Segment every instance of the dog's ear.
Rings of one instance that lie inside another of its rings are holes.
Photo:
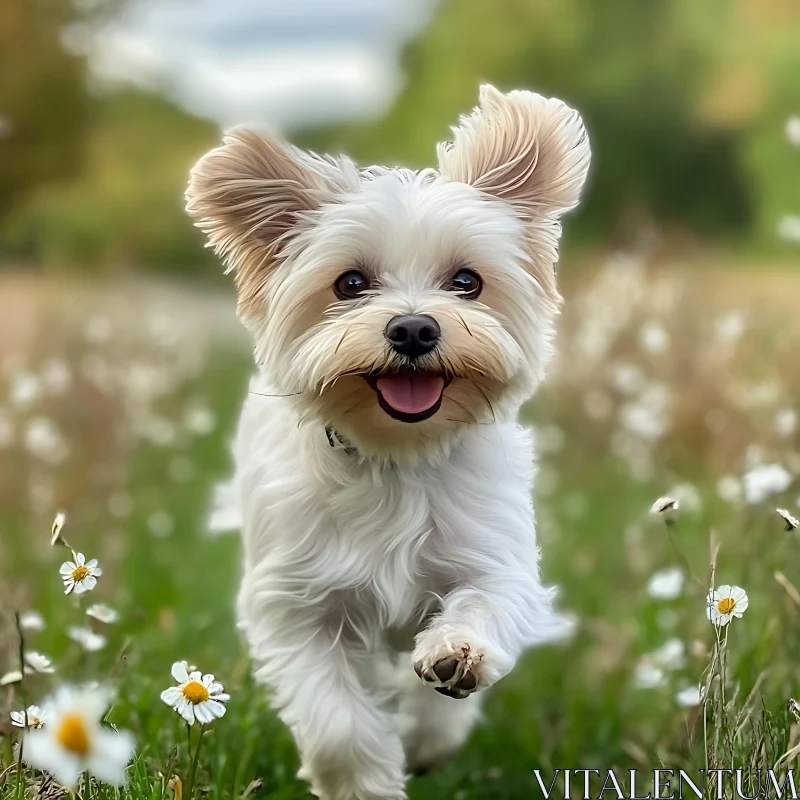
[[[245,129],[235,129],[224,134],[223,144],[204,155],[192,170],[186,194],[186,209],[198,227],[206,233],[209,243],[235,277],[240,311],[247,317],[256,317],[263,307],[262,292],[271,268],[302,218],[325,203],[334,201],[338,192],[344,190],[345,176],[341,164],[300,150],[280,140]]]
[[[438,148],[440,174],[447,179],[469,184],[493,196],[511,203],[527,214],[542,215],[555,218],[577,205],[590,161],[590,148],[587,134],[579,114],[560,101],[526,91],[513,91],[504,95],[489,84],[480,88],[479,105],[471,115],[462,117],[454,132],[454,142],[440,144]]]

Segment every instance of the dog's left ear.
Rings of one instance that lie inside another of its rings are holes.
[[[560,101],[526,91],[513,91],[505,95],[489,84],[480,88],[479,105],[470,116],[462,117],[459,126],[453,129],[454,142],[440,144],[438,148],[440,174],[446,179],[469,184],[499,199],[509,202],[528,215],[556,218],[577,205],[590,162],[589,140],[579,114]]]
[[[344,159],[333,160],[302,151],[277,137],[240,128],[226,132],[222,145],[204,155],[192,170],[186,194],[186,210],[208,237],[209,244],[222,259],[236,281],[240,313],[246,318],[259,318],[263,310],[263,291],[267,278],[280,259],[283,248],[294,235],[305,216],[337,198],[354,179],[355,167]]]

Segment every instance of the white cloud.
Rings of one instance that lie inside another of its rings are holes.
[[[240,0],[162,0],[158,3],[134,4],[129,12],[97,33],[89,47],[94,74],[102,80],[127,81],[160,88],[191,111],[218,120],[223,126],[241,122],[267,123],[279,127],[374,116],[388,108],[403,82],[397,58],[404,41],[422,26],[430,14],[434,0],[297,0],[290,2]]]

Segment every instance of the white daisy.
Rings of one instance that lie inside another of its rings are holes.
[[[24,656],[25,664],[25,672],[28,674],[36,673],[43,674],[51,674],[55,671],[51,661],[48,657],[36,651],[27,651]]]
[[[786,137],[792,145],[800,146],[800,116],[790,116],[786,123],[785,129]]]
[[[96,578],[102,574],[102,570],[98,565],[97,559],[93,559],[87,562],[83,553],[73,553],[74,561],[68,561],[61,565],[60,572],[65,588],[65,595],[74,592],[78,594],[86,592],[94,588],[97,582]]]
[[[670,567],[653,573],[648,582],[647,587],[647,591],[650,597],[659,600],[671,600],[680,596],[684,585],[684,574],[682,569],[678,567]]]
[[[666,681],[666,676],[663,669],[648,661],[643,660],[637,663],[634,672],[634,683],[637,688],[646,689],[652,689],[663,685]]]
[[[749,470],[743,477],[743,486],[746,503],[755,504],[765,501],[772,495],[784,492],[792,482],[792,476],[783,466],[777,463],[757,465]]]
[[[81,645],[82,648],[88,652],[95,652],[103,649],[107,643],[107,639],[103,636],[94,632],[90,628],[73,626],[68,629],[67,634],[69,638]]]
[[[776,509],[776,510],[780,517],[784,520],[785,526],[785,530],[790,531],[799,527],[800,527],[800,521],[789,512],[787,509]]]
[[[93,605],[87,609],[86,614],[91,617],[105,624],[112,624],[118,620],[118,614],[116,610],[105,604],[100,603]]]
[[[0,678],[0,686],[4,686],[19,682],[23,680],[23,672],[16,670],[5,673]]]
[[[656,516],[662,516],[668,518],[672,516],[679,507],[679,501],[676,499],[668,496],[664,496],[655,501],[650,510],[650,513]]]
[[[704,696],[704,688],[699,685],[687,687],[677,693],[675,698],[678,706],[684,708],[688,708],[698,706],[703,702]]]
[[[19,619],[20,625],[23,631],[34,632],[38,632],[44,630],[45,626],[45,621],[42,615],[38,612],[34,610],[29,610],[21,614]]]
[[[652,663],[664,670],[674,671],[684,667],[686,659],[686,647],[681,639],[673,638],[667,641],[659,648],[645,657]]]
[[[52,524],[51,533],[51,547],[64,542],[61,538],[61,534],[66,521],[66,516],[64,512],[58,512],[56,515]]]
[[[134,752],[134,738],[129,732],[113,730],[102,726],[101,719],[110,702],[109,694],[101,689],[63,687],[43,705],[47,716],[47,723],[42,729],[29,732],[25,740],[24,757],[34,767],[52,773],[59,782],[69,787],[76,787],[81,773],[87,771],[101,781],[118,786],[125,784],[125,769]]]
[[[707,600],[707,618],[715,625],[719,627],[726,625],[735,617],[742,617],[749,604],[748,598],[745,590],[737,586],[723,585],[709,593]]]
[[[187,661],[173,663],[171,674],[178,683],[178,687],[171,687],[161,693],[161,699],[179,713],[191,725],[196,720],[201,724],[209,723],[225,714],[226,709],[223,703],[229,700],[229,695],[224,693],[222,684],[216,681],[213,674],[201,675],[200,671],[189,672]]]
[[[10,716],[12,721],[12,725],[17,727],[39,729],[45,724],[47,715],[45,711],[35,705],[30,705],[26,711],[11,711]]]

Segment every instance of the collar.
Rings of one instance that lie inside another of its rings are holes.
[[[357,453],[357,449],[343,437],[339,434],[331,427],[325,427],[325,434],[328,442],[331,448],[343,450],[346,455],[353,455]]]

